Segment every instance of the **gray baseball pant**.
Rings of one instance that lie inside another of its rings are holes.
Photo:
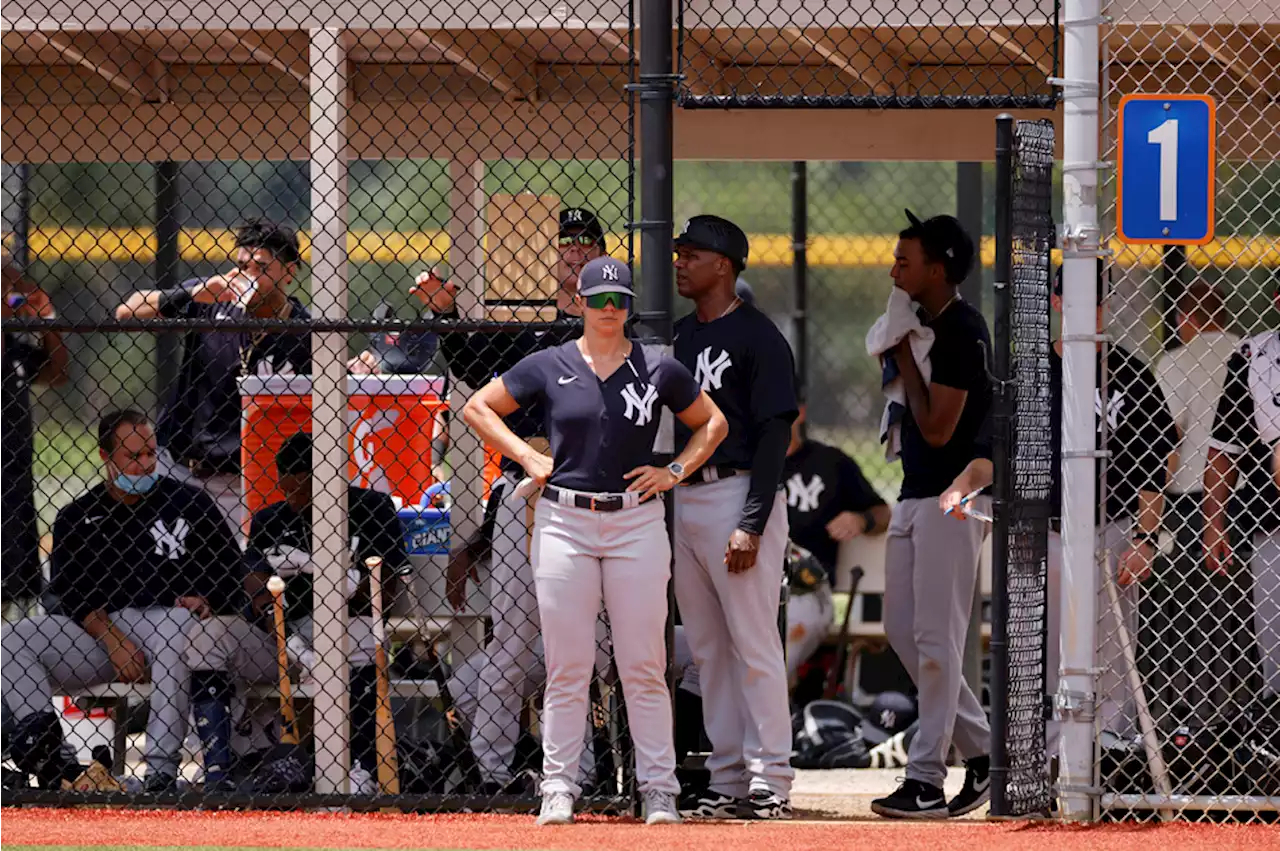
[[[936,499],[903,499],[894,506],[888,533],[885,570],[884,623],[888,640],[918,689],[920,728],[910,747],[906,778],[941,787],[946,775],[946,757],[953,740],[964,759],[990,753],[990,730],[983,706],[963,679],[963,654],[978,574],[980,549],[986,531],[984,523],[957,520],[943,514]],[[978,507],[989,512],[990,499],[979,497]]]
[[[58,614],[28,618],[3,628],[3,660],[0,666],[4,700],[17,718],[51,710],[53,694],[111,682],[116,678],[105,645],[92,637],[75,620]],[[189,699],[189,673],[184,657],[186,632],[196,620],[189,611],[181,608],[124,609],[110,614],[110,619],[144,655],[149,667],[152,686],[144,759],[149,772],[178,775],[181,747],[186,734]]]
[[[593,512],[541,498],[536,502],[532,560],[545,652],[547,672],[543,716],[543,796],[565,791],[576,798],[581,792],[577,779],[587,714],[588,692],[596,657],[596,630],[602,599],[610,622],[613,647],[636,752],[636,774],[640,791],[680,792],[674,773],[674,737],[671,698],[666,682],[667,587],[671,556],[661,499],[613,512]]]
[[[1261,664],[1264,690],[1272,695],[1280,695],[1280,530],[1267,533],[1258,533],[1254,538],[1254,551],[1250,562],[1254,583],[1253,599],[1255,607],[1254,616],[1255,632]]]
[[[790,764],[792,741],[787,673],[778,623],[778,606],[789,530],[784,492],[778,492],[760,542],[755,566],[743,573],[730,574],[725,563],[726,547],[739,522],[749,486],[749,476],[742,475],[707,483],[675,487],[674,586],[685,634],[696,666],[703,703],[704,723],[713,752],[706,762],[713,790],[740,798],[757,788],[788,798],[794,774]]]

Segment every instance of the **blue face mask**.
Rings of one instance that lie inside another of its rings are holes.
[[[154,487],[159,477],[156,472],[146,474],[136,475],[118,473],[112,483],[125,494],[136,495],[144,495]]]

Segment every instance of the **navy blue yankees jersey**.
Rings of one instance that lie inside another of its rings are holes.
[[[690,407],[701,392],[691,373],[679,363],[656,350],[633,343],[629,357],[604,381],[590,369],[575,340],[525,357],[501,377],[507,392],[523,407],[539,403],[543,406],[546,430],[554,463],[549,485],[593,493],[624,492],[629,483],[623,476],[634,468],[652,463],[654,444],[663,405],[678,413]]]

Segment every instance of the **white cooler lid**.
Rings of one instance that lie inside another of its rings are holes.
[[[425,375],[348,375],[347,380],[347,396],[396,396],[405,395],[419,397],[430,395],[441,397],[444,392],[445,382],[443,376]],[[304,375],[272,375],[268,376],[247,376],[239,379],[239,391],[242,396],[266,395],[283,396],[311,396],[311,377]]]

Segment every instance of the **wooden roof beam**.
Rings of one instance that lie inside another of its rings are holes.
[[[872,57],[860,52],[848,57],[824,35],[811,35],[797,27],[784,27],[779,31],[803,52],[817,53],[829,64],[837,68],[854,82],[866,85],[874,95],[893,95],[894,87],[887,78],[890,72],[899,66],[884,53],[885,47],[872,36],[868,36],[875,46],[879,56]]]
[[[414,49],[435,51],[469,75],[476,77],[503,94],[505,99],[528,99],[530,95],[514,80],[510,77],[501,63],[492,59],[473,59],[470,52],[458,43],[457,37],[445,31],[430,34],[420,31],[408,33],[407,40]],[[475,47],[484,49],[478,40]],[[488,50],[484,50],[485,55],[491,55]]]
[[[215,40],[219,45],[228,50],[238,48],[248,51],[255,62],[269,66],[293,78],[304,87],[310,86],[310,74],[307,62],[288,61],[287,57],[282,57],[259,33],[250,31],[238,32],[224,30],[216,33]]]
[[[1253,45],[1252,39],[1242,33],[1246,43],[1235,49],[1228,41],[1212,30],[1198,32],[1185,25],[1172,25],[1178,39],[1188,50],[1198,48],[1203,50],[1233,77],[1256,93],[1265,95],[1272,100],[1280,100],[1280,80],[1267,66],[1265,54]],[[1264,66],[1264,77],[1254,71],[1260,65]],[[1246,61],[1245,52],[1252,54],[1253,62]]]
[[[148,71],[147,65],[135,58],[136,48],[132,50],[124,46],[118,37],[102,33],[94,35],[94,45],[82,46],[70,35],[64,32],[28,31],[25,35],[28,45],[34,48],[49,47],[57,51],[68,64],[82,67],[101,77],[131,102],[162,102],[166,99],[162,89]],[[114,39],[113,49],[109,50],[100,43],[105,39]]]
[[[1046,77],[1053,76],[1052,57],[1046,52],[1041,52],[1039,56],[1034,56],[1027,51],[1026,46],[1021,43],[1008,34],[995,27],[984,27],[985,34],[992,41],[1006,54],[1020,63],[1034,66],[1042,72]]]

